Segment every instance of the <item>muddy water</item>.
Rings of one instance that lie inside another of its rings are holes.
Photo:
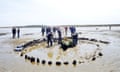
[[[80,35],[78,36],[81,37],[95,38],[98,40],[103,40],[111,42],[109,43],[111,44],[93,43],[95,42],[85,41],[79,41],[79,45],[78,45],[73,49],[71,48],[64,52],[60,49],[59,50],[59,45],[55,45],[54,47],[46,48],[46,44],[43,43],[42,45],[40,44],[33,47],[29,48],[28,52],[26,52],[26,55],[36,57],[34,58],[39,58],[40,62],[39,64],[36,63],[36,62],[32,64],[31,63],[29,60],[25,60],[24,55],[20,57],[20,53],[17,53],[12,50],[16,47],[15,46],[34,39],[34,35],[33,37],[23,37],[18,40],[19,39],[15,39],[13,40],[10,38],[1,38],[0,43],[0,72],[74,72],[72,71],[77,72],[119,72],[120,70],[120,47],[119,49],[120,45],[120,34],[117,32],[111,32],[105,31],[107,32],[87,32],[89,33],[84,32]],[[99,51],[104,54],[102,55],[104,56],[96,56],[96,60],[92,61],[91,58],[94,54],[98,53]],[[74,59],[75,60],[77,61],[76,65],[75,67],[72,63]],[[56,61],[60,61],[61,63],[61,65],[60,66],[56,65]],[[43,60],[44,60],[47,62],[43,65],[41,62]],[[48,61],[52,61],[52,65],[48,65]],[[69,63],[68,65],[64,65],[64,63],[62,63],[67,61]],[[96,44],[99,44],[100,46],[101,47],[97,47]],[[84,60],[84,63],[80,63],[83,62]]]

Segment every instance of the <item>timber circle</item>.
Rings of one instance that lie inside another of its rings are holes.
[[[110,43],[108,42],[103,40],[99,40],[91,38],[92,39],[88,38],[78,38],[78,44],[75,46],[70,45],[71,37],[65,37],[67,38],[63,38],[61,39],[67,41],[67,43],[66,44],[62,46],[62,45],[57,43],[58,38],[54,38],[55,42],[54,40],[54,45],[50,47],[47,47],[46,44],[47,40],[45,38],[41,39],[38,39],[30,41],[22,45],[17,46],[16,48],[21,48],[21,50],[14,49],[15,52],[19,52],[20,56],[24,58],[25,60],[25,61],[29,62],[33,64],[42,65],[50,65],[48,66],[54,65],[58,66],[65,65],[70,65],[77,66],[75,65],[84,63],[88,62],[91,62],[97,60],[97,59],[102,57],[103,55],[101,45],[106,45]]]

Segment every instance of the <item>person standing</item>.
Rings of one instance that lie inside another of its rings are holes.
[[[57,28],[55,27],[53,27],[53,41],[56,42],[56,38],[55,40],[56,36],[56,32]]]
[[[73,33],[77,32],[76,31],[76,29],[74,25],[73,27]]]
[[[67,31],[68,29],[66,25],[65,29],[65,33],[67,36]]]
[[[76,46],[78,42],[78,34],[74,32],[72,35],[72,40],[73,46]]]
[[[57,30],[58,34],[58,44],[61,44],[62,40],[62,34],[60,30],[60,29]]]
[[[69,27],[69,28],[69,29],[71,33],[71,36],[73,31],[72,26]]]
[[[52,46],[53,45],[53,41],[52,38],[53,40],[53,36],[52,32],[48,32],[47,37],[47,41],[48,47]]]
[[[20,28],[18,28],[17,31],[17,36],[19,39],[20,35]]]
[[[51,33],[51,28],[50,27],[46,27],[46,36],[50,31]]]
[[[56,29],[56,27],[53,27],[53,31],[55,35]]]
[[[12,38],[14,39],[16,35],[16,28],[14,26],[12,29]]]
[[[46,27],[43,27],[41,28],[42,36],[44,36],[45,28]]]
[[[73,26],[71,26],[70,29],[71,35],[76,32],[76,28]]]

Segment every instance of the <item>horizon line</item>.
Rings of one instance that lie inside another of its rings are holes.
[[[64,26],[62,27],[67,26],[71,26],[84,27],[90,27],[93,26],[91,27],[100,26],[120,26],[120,24],[70,24],[72,25],[66,24],[61,25],[63,24],[59,25],[51,25],[54,26]],[[10,26],[0,26],[0,28],[5,28],[18,27],[38,27],[47,26],[51,26],[49,25],[45,25],[43,24],[39,25],[35,24],[37,25],[16,25],[12,26],[14,25]]]

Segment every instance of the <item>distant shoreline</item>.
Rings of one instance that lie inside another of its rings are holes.
[[[103,24],[99,25],[101,24],[97,25],[98,24],[94,25],[53,25],[55,26],[59,26],[64,27],[69,26],[82,27],[110,27],[108,26],[113,27],[111,26],[116,27],[120,26],[120,24]],[[25,28],[41,28],[43,26],[50,26],[48,25],[27,25],[25,26],[12,26],[0,27],[1,28],[10,28],[14,27]]]

